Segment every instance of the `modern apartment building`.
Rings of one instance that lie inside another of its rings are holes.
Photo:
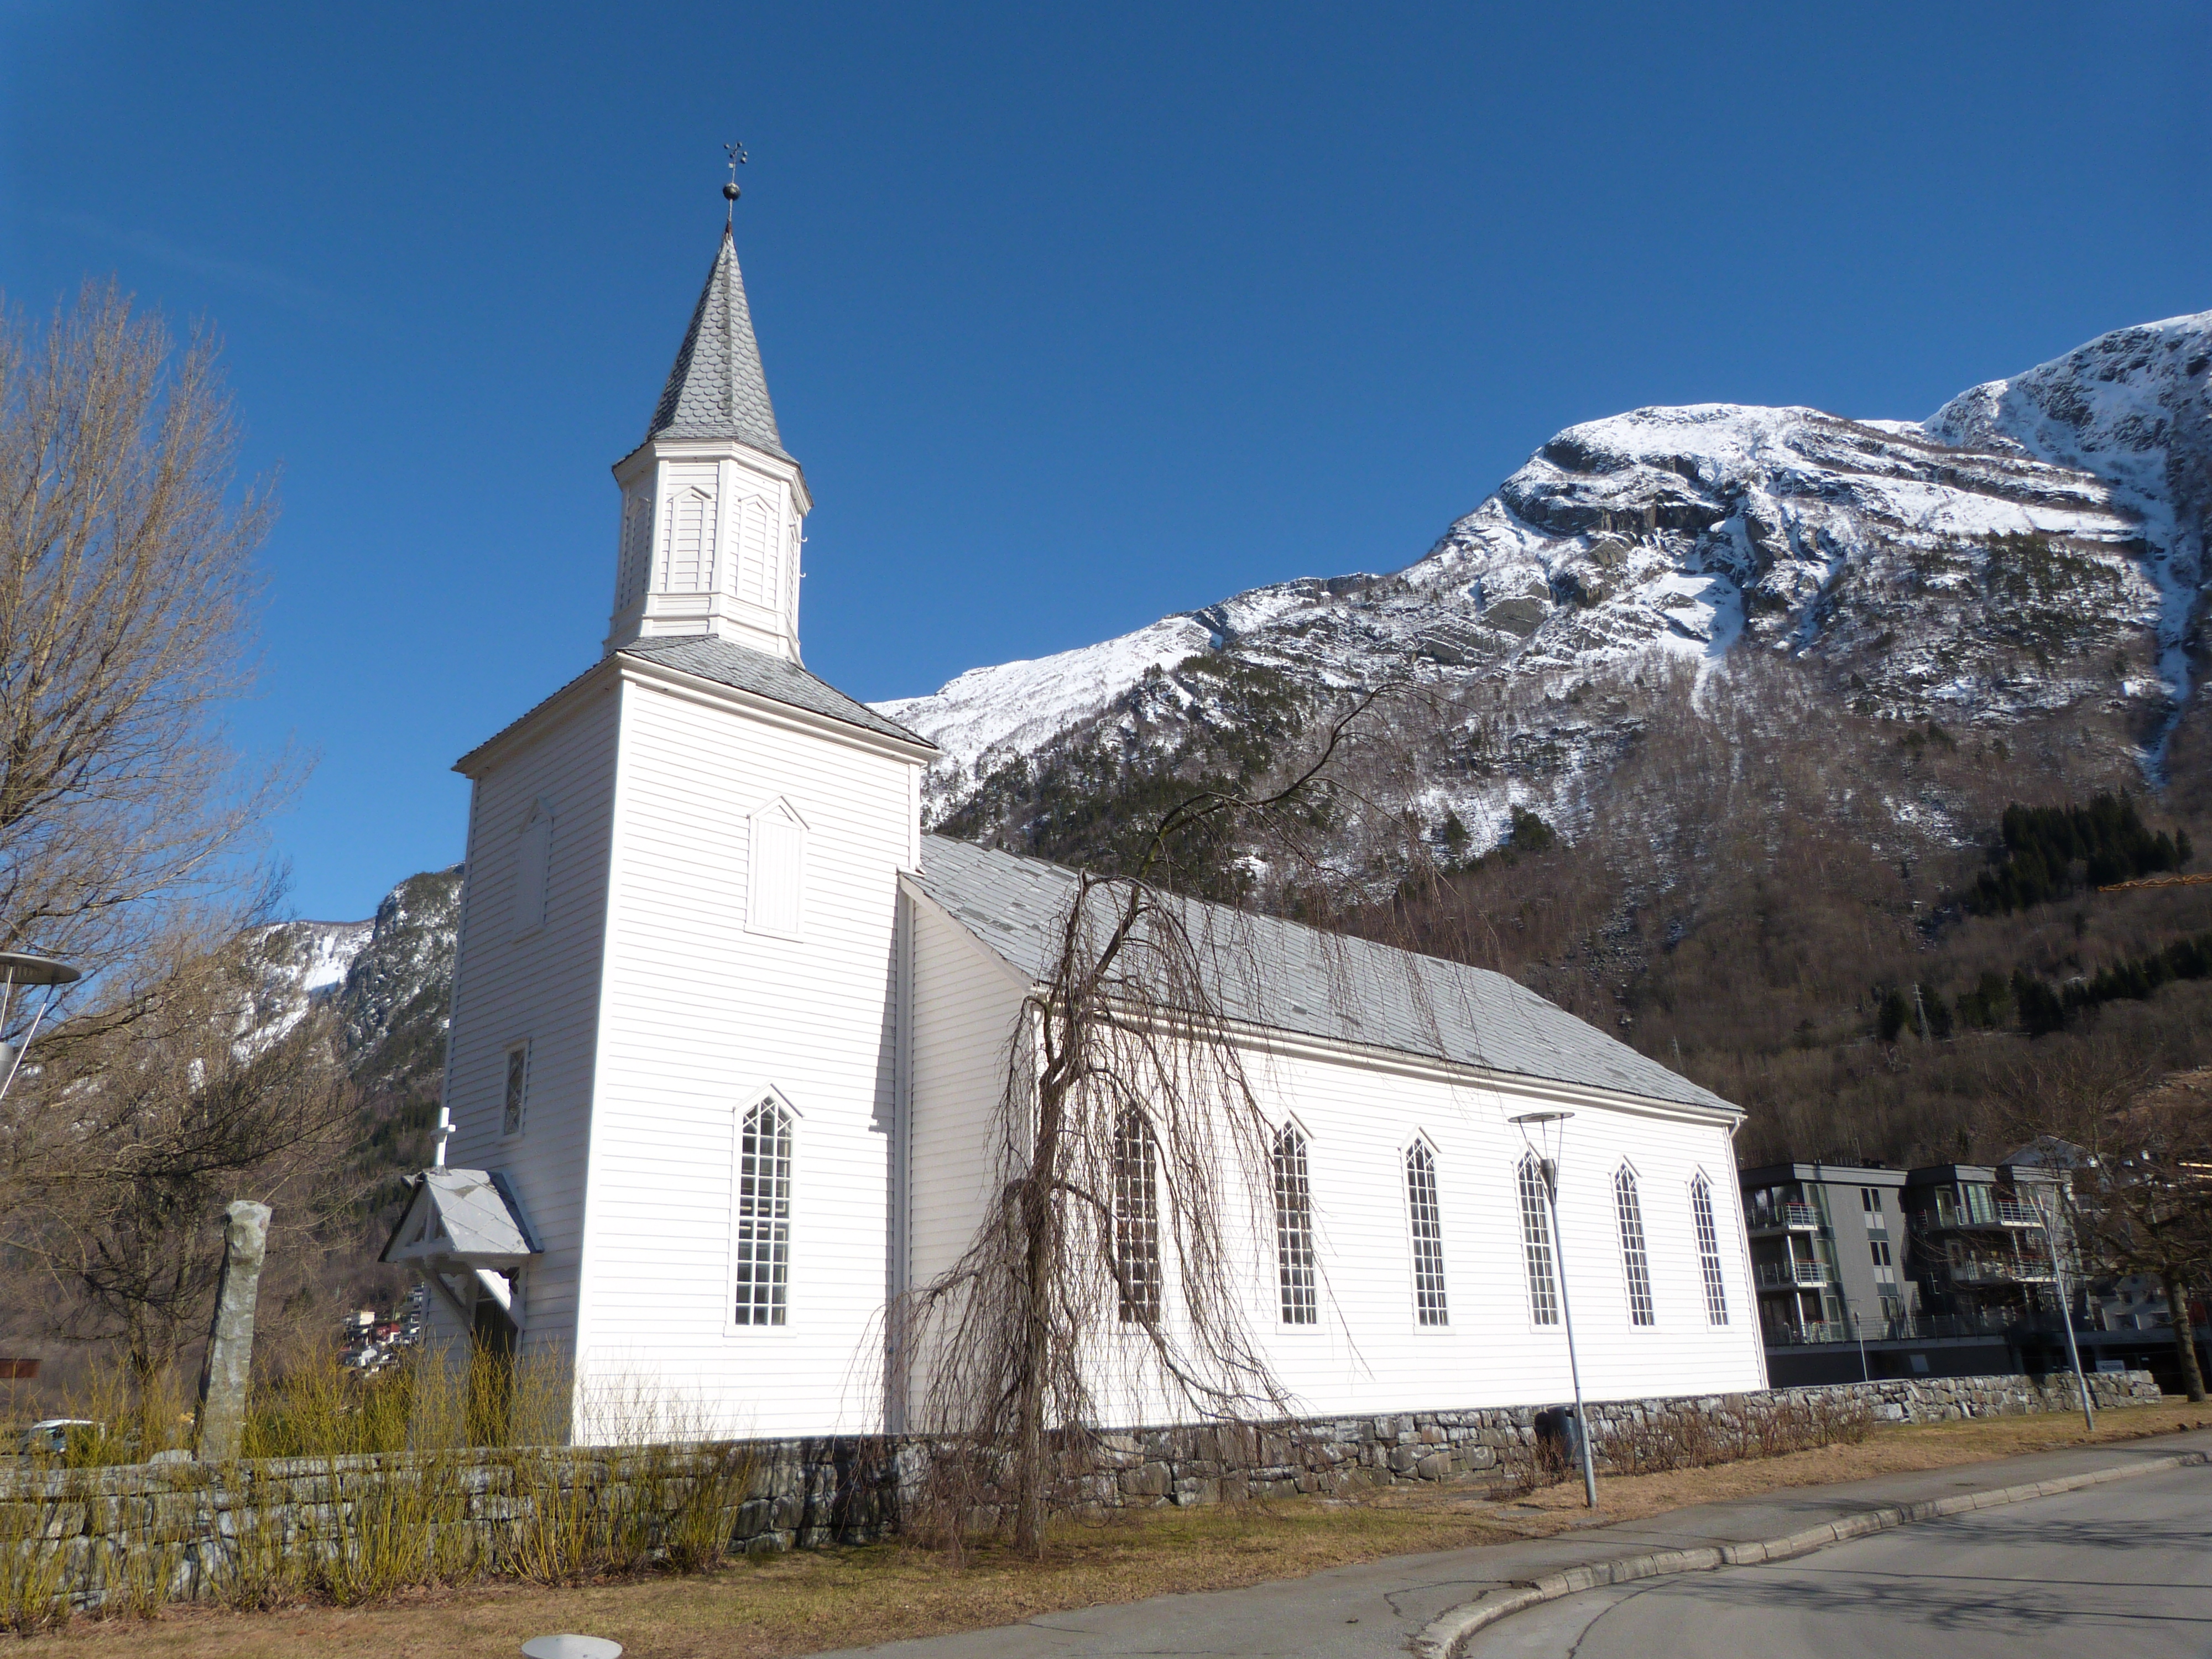
[[[2062,1282],[2084,1365],[2146,1369],[2178,1378],[2169,1318],[2156,1318],[2140,1285],[2085,1285],[2065,1220],[2070,1168],[2025,1149],[2011,1162],[1993,1165],[1942,1164],[1901,1171],[1872,1165],[1790,1162],[1740,1172],[1753,1273],[1771,1383],[1780,1387],[1881,1377],[2049,1371],[2068,1364],[2060,1295]]]

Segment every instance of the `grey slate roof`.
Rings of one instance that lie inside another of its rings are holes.
[[[415,1178],[415,1191],[379,1259],[384,1262],[416,1261],[433,1265],[453,1264],[501,1269],[518,1265],[542,1250],[520,1214],[504,1171],[432,1167]]]
[[[848,696],[787,660],[725,641],[702,635],[642,639],[611,654],[633,656],[930,749],[935,745]],[[474,757],[524,725],[606,665],[604,658],[469,751],[456,763],[454,769],[466,773]]]
[[[787,461],[766,382],[732,239],[726,229],[645,438],[732,439]]]
[[[1528,1077],[1737,1114],[1739,1109],[1504,975],[1268,917],[1188,900],[1188,931],[1218,975],[1215,992],[1224,1012],[1239,1022]],[[920,888],[983,945],[1031,981],[1048,975],[1076,877],[1061,866],[930,835],[924,839]]]
[[[934,749],[927,740],[842,693],[787,659],[711,635],[646,638],[621,648],[618,654],[649,661],[859,726],[872,732]]]

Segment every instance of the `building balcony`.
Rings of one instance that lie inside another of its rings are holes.
[[[1758,1284],[1761,1290],[1825,1286],[1832,1282],[1828,1266],[1823,1262],[1795,1260],[1787,1261],[1757,1264]]]
[[[1991,1201],[1990,1214],[1977,1216],[1955,1209],[1947,1215],[1940,1212],[1922,1211],[1915,1219],[1915,1226],[1923,1232],[1986,1231],[2036,1229],[2045,1226],[2045,1219],[2034,1205],[2019,1200],[2000,1200]]]
[[[1762,1333],[1764,1343],[1769,1346],[1807,1346],[1854,1341],[1854,1333],[1842,1322],[1808,1321],[1799,1324],[1779,1323],[1768,1326]]]
[[[1818,1232],[1821,1224],[1817,1208],[1808,1204],[1790,1203],[1775,1206],[1771,1212],[1749,1217],[1747,1231],[1752,1237],[1792,1232]]]
[[[1954,1285],[2004,1285],[2053,1283],[2054,1276],[2048,1263],[2038,1263],[2027,1261],[1968,1260],[1943,1264],[1942,1270]]]

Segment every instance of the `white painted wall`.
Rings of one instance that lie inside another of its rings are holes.
[[[580,1438],[617,1438],[674,1429],[759,1436],[874,1431],[883,1419],[882,1313],[891,1211],[896,875],[914,846],[912,759],[792,720],[630,678],[622,690],[622,751],[592,1135],[579,1364]],[[729,1317],[738,1114],[772,1085],[797,1113],[788,1314],[783,1327],[733,1327]],[[796,939],[749,927],[750,815],[780,800],[806,826],[802,915]]]
[[[1571,1398],[1565,1325],[1537,1326],[1530,1317],[1515,1176],[1526,1144],[1508,1117],[1536,1109],[1571,1109],[1561,1153],[1560,1231],[1586,1396],[1601,1399],[1762,1388],[1766,1382],[1727,1124],[1709,1115],[1545,1087],[1486,1084],[1442,1068],[1303,1045],[1247,1056],[1248,1075],[1277,1124],[1293,1115],[1305,1133],[1321,1269],[1321,1320],[1311,1327],[1281,1324],[1270,1202],[1238,1218],[1241,1251],[1249,1266],[1248,1324],[1301,1413],[1328,1414],[1550,1402]],[[1005,968],[927,900],[916,899],[911,1272],[917,1285],[953,1264],[980,1224],[990,1188],[995,1112],[1021,992]],[[1403,1153],[1416,1133],[1436,1154],[1450,1320],[1426,1328],[1416,1321]],[[1093,1364],[1094,1383],[1109,1421],[1159,1422],[1180,1415],[1170,1395],[1144,1381],[1128,1340],[1109,1333]],[[1612,1178],[1625,1159],[1637,1173],[1656,1323],[1632,1323]],[[1711,1186],[1729,1322],[1711,1323],[1688,1191],[1700,1169]]]
[[[1559,1234],[1586,1396],[1597,1400],[1764,1387],[1764,1362],[1734,1185],[1735,1162],[1727,1127],[1702,1115],[1623,1103],[1608,1106],[1582,1092],[1455,1081],[1382,1061],[1354,1064],[1304,1054],[1254,1060],[1254,1083],[1305,1128],[1322,1273],[1322,1318],[1310,1328],[1279,1323],[1272,1236],[1255,1249],[1252,1316],[1281,1378],[1307,1411],[1320,1413],[1550,1402],[1571,1398],[1565,1328],[1532,1322],[1523,1263],[1516,1172],[1526,1144],[1508,1117],[1536,1109],[1571,1109],[1560,1152]],[[1424,1328],[1415,1318],[1403,1151],[1418,1133],[1436,1152],[1449,1308],[1448,1325]],[[1624,1159],[1638,1174],[1656,1323],[1632,1324],[1612,1182]],[[1730,1322],[1710,1323],[1689,1200],[1689,1182],[1701,1168],[1712,1186]]]
[[[453,1166],[507,1170],[546,1254],[523,1272],[525,1352],[561,1352],[573,1334],[582,1246],[594,1030],[600,982],[609,838],[617,760],[617,695],[611,675],[604,685],[549,709],[520,732],[474,777],[445,1096],[455,1125],[447,1161]],[[525,829],[541,800],[552,811],[543,925],[518,935],[518,875],[524,864]],[[531,1085],[522,1133],[501,1134],[507,1047],[525,1039],[531,1043]],[[431,1304],[442,1332],[453,1322],[434,1297]]]

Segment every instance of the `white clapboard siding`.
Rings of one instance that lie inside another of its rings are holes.
[[[1280,1323],[1272,1224],[1255,1226],[1249,1245],[1254,1294],[1247,1311],[1282,1382],[1304,1408],[1320,1414],[1564,1401],[1571,1393],[1564,1326],[1538,1327],[1529,1315],[1516,1179],[1525,1142],[1508,1117],[1546,1108],[1573,1110],[1561,1151],[1560,1237],[1586,1395],[1597,1399],[1763,1387],[1763,1359],[1735,1206],[1716,1201],[1731,1322],[1710,1324],[1689,1200],[1690,1179],[1701,1168],[1720,1196],[1732,1191],[1734,1160],[1726,1124],[1705,1115],[1517,1085],[1511,1089],[1427,1073],[1372,1057],[1330,1058],[1310,1052],[1251,1057],[1249,1073],[1276,1121],[1292,1115],[1305,1132],[1321,1274],[1319,1322],[1309,1327]],[[1436,1155],[1449,1322],[1428,1327],[1417,1321],[1404,1153],[1418,1134]],[[1613,1174],[1626,1158],[1637,1170],[1656,1323],[1632,1324],[1613,1200]]]
[[[781,1435],[873,1430],[883,1421],[883,1311],[891,1204],[896,876],[912,846],[910,761],[803,725],[626,683],[606,980],[590,1160],[589,1247],[580,1334],[580,1434],[587,1440],[685,1428],[722,1434]],[[788,1305],[783,1326],[732,1325],[732,1249],[738,1115],[770,1087],[788,1101],[796,1120]],[[754,815],[781,803],[805,830],[799,902],[769,932],[749,918]],[[672,1420],[637,1421],[642,1401]]]
[[[1017,1028],[1024,988],[1008,969],[924,897],[911,901],[912,1024],[907,1108],[909,1125],[905,1273],[908,1287],[924,1287],[951,1268],[977,1235],[997,1181],[1000,1140],[999,1111],[1006,1080],[1010,1041]],[[925,1353],[908,1369],[908,1410],[918,1413],[929,1359]]]
[[[1764,1364],[1733,1184],[1734,1159],[1727,1121],[1717,1114],[1475,1076],[1363,1051],[1304,1043],[1247,1054],[1247,1074],[1276,1124],[1294,1118],[1306,1135],[1321,1275],[1319,1320],[1309,1327],[1281,1324],[1268,1171],[1246,1172],[1260,1200],[1227,1206],[1249,1285],[1248,1323],[1298,1408],[1321,1415],[1565,1401],[1571,1394],[1564,1325],[1537,1326],[1529,1316],[1516,1179],[1527,1144],[1509,1117],[1541,1109],[1572,1110],[1561,1149],[1560,1238],[1586,1394],[1595,1399],[1764,1387]],[[959,923],[921,897],[913,902],[915,969],[908,1270],[917,1285],[950,1267],[974,1237],[996,1178],[997,1115],[1022,988]],[[1449,1316],[1442,1327],[1418,1322],[1405,1179],[1405,1150],[1419,1135],[1436,1156]],[[1091,1362],[1094,1392],[1107,1420],[1132,1425],[1188,1414],[1117,1333],[1106,1333]],[[1632,1320],[1612,1183],[1625,1159],[1637,1173],[1656,1322],[1638,1327]],[[1710,1322],[1689,1193],[1700,1170],[1713,1187],[1729,1322]],[[923,1353],[908,1389],[915,1407],[927,1382]],[[1174,1324],[1177,1298],[1170,1279],[1167,1319]]]
[[[445,1097],[456,1126],[447,1159],[454,1166],[507,1170],[545,1253],[522,1273],[526,1352],[564,1352],[574,1325],[581,1247],[593,1036],[600,982],[609,834],[617,756],[617,701],[613,687],[545,712],[474,780]],[[525,1039],[531,1044],[530,1090],[523,1132],[512,1138],[501,1134],[507,1049]],[[539,926],[518,927],[529,901],[520,883],[536,854],[526,829],[541,801],[550,813]]]

